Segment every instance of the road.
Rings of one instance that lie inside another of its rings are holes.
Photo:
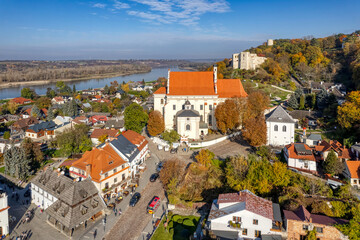
[[[136,238],[137,239],[139,235],[141,235],[142,231],[146,226],[152,219],[152,215],[151,215],[146,212],[146,208],[149,202],[154,196],[158,196],[162,199],[165,199],[165,194],[161,183],[158,179],[157,181],[153,183],[149,182],[145,188],[141,193],[141,198],[135,207],[128,207],[126,211],[122,214],[120,218],[115,224],[111,230],[105,235],[105,239],[107,240],[132,239]]]

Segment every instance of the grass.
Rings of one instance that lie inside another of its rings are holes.
[[[154,240],[187,240],[195,231],[200,218],[195,216],[189,216],[173,215],[170,217],[169,223],[166,230],[164,226],[165,218],[163,220],[159,225],[152,238]]]
[[[5,170],[5,166],[4,166],[0,168],[0,172],[4,174]]]
[[[268,95],[270,96],[271,93],[271,98],[279,97],[282,101],[286,100],[287,95],[291,93],[287,92],[286,92],[275,88],[268,84],[258,83],[258,89],[263,91]]]

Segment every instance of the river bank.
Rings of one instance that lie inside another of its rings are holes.
[[[84,80],[99,79],[112,78],[116,77],[127,76],[135,74],[142,74],[151,72],[151,69],[150,71],[146,70],[143,71],[133,71],[125,73],[112,73],[93,75],[89,76],[80,78],[60,79],[39,80],[33,81],[10,82],[0,83],[0,89],[15,87],[24,86],[35,86],[46,85],[51,83],[55,83],[59,81],[67,82],[86,81]]]

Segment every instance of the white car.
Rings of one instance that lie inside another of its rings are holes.
[[[159,144],[158,146],[158,150],[162,150],[163,148],[163,146]]]
[[[164,151],[169,151],[170,150],[170,146],[168,145],[167,144],[164,148]]]

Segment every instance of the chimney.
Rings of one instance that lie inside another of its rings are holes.
[[[215,94],[217,94],[217,66],[216,63],[213,67],[213,78],[214,82]]]
[[[86,167],[86,176],[89,177],[91,172],[91,164],[87,164]]]
[[[168,73],[167,84],[167,89],[166,93],[169,94],[170,82],[169,83],[170,79],[170,69],[168,69]]]

